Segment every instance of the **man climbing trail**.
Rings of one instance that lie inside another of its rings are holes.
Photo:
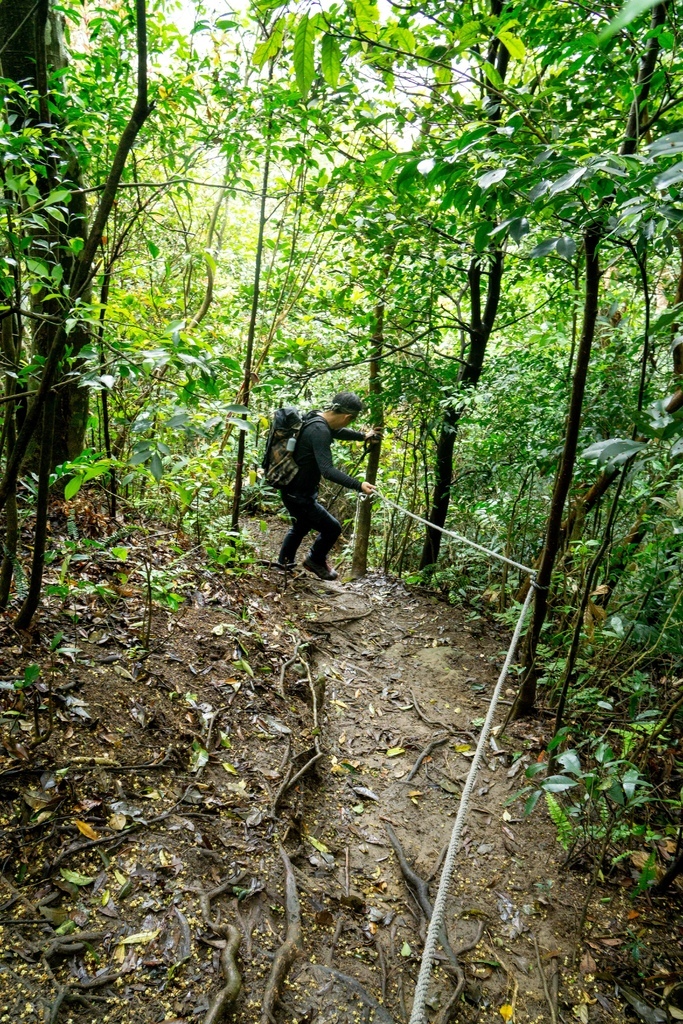
[[[380,438],[379,432],[374,430],[363,432],[348,429],[349,425],[364,408],[360,398],[352,392],[343,392],[334,396],[328,408],[322,412],[314,411],[305,417],[297,439],[294,457],[299,469],[293,480],[281,489],[282,502],[292,518],[292,526],[282,542],[278,563],[284,569],[294,568],[296,553],[305,536],[313,529],[319,532],[303,565],[323,580],[334,580],[339,575],[330,565],[326,557],[341,533],[341,524],[317,500],[321,476],[347,488],[370,494],[376,490],[374,485],[359,480],[335,467],[332,460],[331,440],[360,441],[376,444]]]

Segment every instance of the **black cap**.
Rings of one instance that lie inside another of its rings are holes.
[[[341,414],[351,414],[356,415],[365,409],[363,403],[357,394],[348,391],[336,394],[333,398],[330,404],[330,411]]]

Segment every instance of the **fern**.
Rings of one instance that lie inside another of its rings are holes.
[[[79,533],[75,518],[73,511],[70,511],[67,518],[67,531],[71,540],[76,541],[79,539]]]
[[[14,552],[10,551],[6,545],[3,546],[4,555],[8,558],[12,565],[16,597],[22,601],[26,598],[28,591],[28,581],[21,563]]]
[[[557,839],[564,850],[568,850],[573,838],[573,827],[568,817],[555,797],[550,793],[546,791],[545,796],[550,817],[556,827],[557,833]]]

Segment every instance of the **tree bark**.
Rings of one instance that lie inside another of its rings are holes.
[[[61,150],[51,124],[54,107],[48,92],[48,73],[63,69],[66,63],[59,17],[52,11],[48,1],[17,0],[0,4],[0,39],[10,39],[0,58],[3,76],[38,92],[38,109],[23,108],[16,100],[12,104],[12,112],[18,119],[15,124],[27,126],[40,125],[43,137],[49,148],[54,147],[48,175],[36,180],[44,199],[57,184],[72,189],[66,225],[52,223],[53,239],[36,235],[35,258],[45,258],[45,243],[49,244],[49,257],[61,266],[63,283],[70,282],[76,260],[68,246],[69,241],[79,237],[84,243],[87,233],[86,198],[81,189],[81,169],[72,154]],[[82,451],[88,414],[88,389],[80,387],[75,376],[63,382],[59,390],[53,453],[54,465],[74,458]],[[32,353],[45,358],[49,348],[51,332],[42,329],[39,321],[32,335]],[[83,324],[76,324],[70,334],[69,343],[72,357],[76,357],[89,339],[89,331]],[[33,312],[54,315],[59,303],[53,300],[45,307],[41,292],[31,298]],[[29,466],[37,465],[41,445],[39,436],[30,447],[25,460]],[[90,298],[87,288],[81,297],[87,302]]]
[[[545,539],[537,581],[537,589],[531,626],[527,634],[524,654],[522,683],[512,711],[513,720],[530,713],[535,706],[537,677],[536,664],[536,653],[541,631],[547,615],[549,592],[555,561],[559,548],[564,507],[571,483],[576,454],[588,369],[598,313],[599,282],[600,278],[598,248],[604,230],[602,224],[596,222],[586,230],[584,237],[585,261],[585,293],[582,328],[577,352],[567,419],[564,445],[559,470],[556,477],[547,524]]]
[[[373,427],[381,431],[384,425],[384,415],[381,397],[382,389],[380,377],[380,366],[384,337],[384,299],[377,303],[374,311],[375,325],[371,341],[373,356],[369,365],[369,393],[375,399],[373,411]],[[367,559],[372,513],[371,499],[360,500],[351,571],[351,579],[357,579],[365,575],[367,568]],[[376,483],[381,451],[381,440],[370,447],[366,468],[365,480],[372,484]]]
[[[481,375],[488,342],[493,329],[500,299],[504,260],[502,249],[495,249],[490,266],[486,300],[483,312],[481,288],[482,270],[480,258],[473,259],[469,267],[468,276],[471,310],[471,318],[467,359],[458,376],[458,387],[463,389],[476,387]],[[461,413],[460,408],[452,404],[445,411],[436,451],[433,501],[428,519],[439,528],[445,525],[450,499],[450,492],[453,469],[453,455],[457,426]],[[439,556],[442,534],[439,530],[427,527],[420,565],[423,569],[436,563]]]
[[[82,297],[90,285],[93,264],[113,205],[124,166],[140,129],[150,112],[147,97],[147,66],[146,8],[145,0],[136,0],[137,43],[138,51],[138,79],[136,103],[121,137],[85,244],[74,266],[69,297],[69,306],[72,310],[76,300]],[[33,394],[13,449],[8,458],[4,476],[0,484],[0,509],[4,508],[9,495],[13,490],[20,468],[29,445],[40,422],[44,406],[51,392],[69,341],[65,324],[67,313],[54,331],[38,388]]]
[[[43,409],[43,421],[36,510],[36,519],[34,533],[34,545],[28,593],[14,622],[15,629],[27,629],[38,606],[40,598],[45,559],[50,478],[52,465],[52,446],[55,420],[56,398],[54,394],[49,394]]]
[[[251,393],[253,356],[255,335],[259,304],[260,280],[261,274],[266,216],[266,205],[270,163],[270,144],[268,141],[263,172],[260,205],[259,220],[252,300],[244,365],[244,375],[240,395],[240,403],[248,407]],[[245,430],[240,430],[238,439],[231,528],[235,531],[239,529],[240,508],[243,485],[245,446]]]

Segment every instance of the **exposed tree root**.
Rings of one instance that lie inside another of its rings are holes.
[[[314,746],[306,752],[307,760],[301,769],[294,774],[294,761],[288,771],[272,802],[271,813],[274,817],[280,801],[287,791],[324,756],[320,744],[319,706],[322,702],[324,697],[324,680],[314,683],[308,662],[297,653],[302,645],[297,645],[295,657],[285,664],[283,668],[297,660],[301,661],[305,669],[312,703]],[[282,676],[284,682],[284,669]]]
[[[344,990],[346,996],[351,995],[356,997],[363,1005],[366,1010],[365,1016],[358,1019],[366,1020],[371,1019],[373,1024],[394,1024],[394,1020],[388,1012],[356,979],[333,968],[320,964],[310,965],[314,975],[322,980],[327,979],[332,983],[337,982]],[[372,1018],[368,1017],[367,1011],[374,1013]]]
[[[408,862],[401,844],[390,824],[385,819],[385,827],[399,864],[400,869],[424,916],[425,924],[428,924],[432,916],[432,907],[428,890],[428,883],[417,874]],[[446,931],[445,926],[442,926],[439,936],[439,940],[447,956],[456,978],[457,987],[464,985],[464,975],[456,954],[451,947]]]
[[[442,1009],[433,1024],[449,1024],[452,1016],[456,1009],[465,984],[464,974],[461,972],[454,991],[449,1000]],[[456,954],[458,958],[475,948],[481,939],[484,929],[484,922],[480,920],[474,939],[460,947]]]
[[[413,767],[403,781],[406,783],[410,782],[416,775],[423,761],[431,754],[433,750],[445,744],[449,739],[451,734],[448,732],[443,737],[435,737],[422,751],[419,755]]]
[[[543,988],[544,993],[550,1014],[551,1024],[557,1024],[557,1015],[556,1008],[550,993],[546,977],[543,970],[537,938],[534,933],[533,939],[536,956],[537,964]]]
[[[285,678],[287,670],[299,660],[299,649],[301,644],[297,643],[292,657],[284,661],[281,666],[278,687],[278,692],[281,697],[285,697]]]
[[[296,884],[291,863],[284,849],[280,847],[280,854],[285,870],[285,896],[286,930],[284,941],[276,953],[264,992],[262,1004],[261,1024],[274,1024],[274,1010],[280,995],[281,989],[294,961],[302,949],[302,934],[300,906]]]
[[[220,962],[225,982],[224,986],[214,995],[202,1024],[219,1024],[232,1008],[238,997],[242,986],[242,980],[236,962],[236,958],[242,939],[241,931],[230,923],[221,924],[218,919],[211,919],[211,901],[232,887],[237,881],[233,875],[211,891],[200,893],[199,898],[201,912],[204,925],[225,939],[225,945],[220,954]]]

